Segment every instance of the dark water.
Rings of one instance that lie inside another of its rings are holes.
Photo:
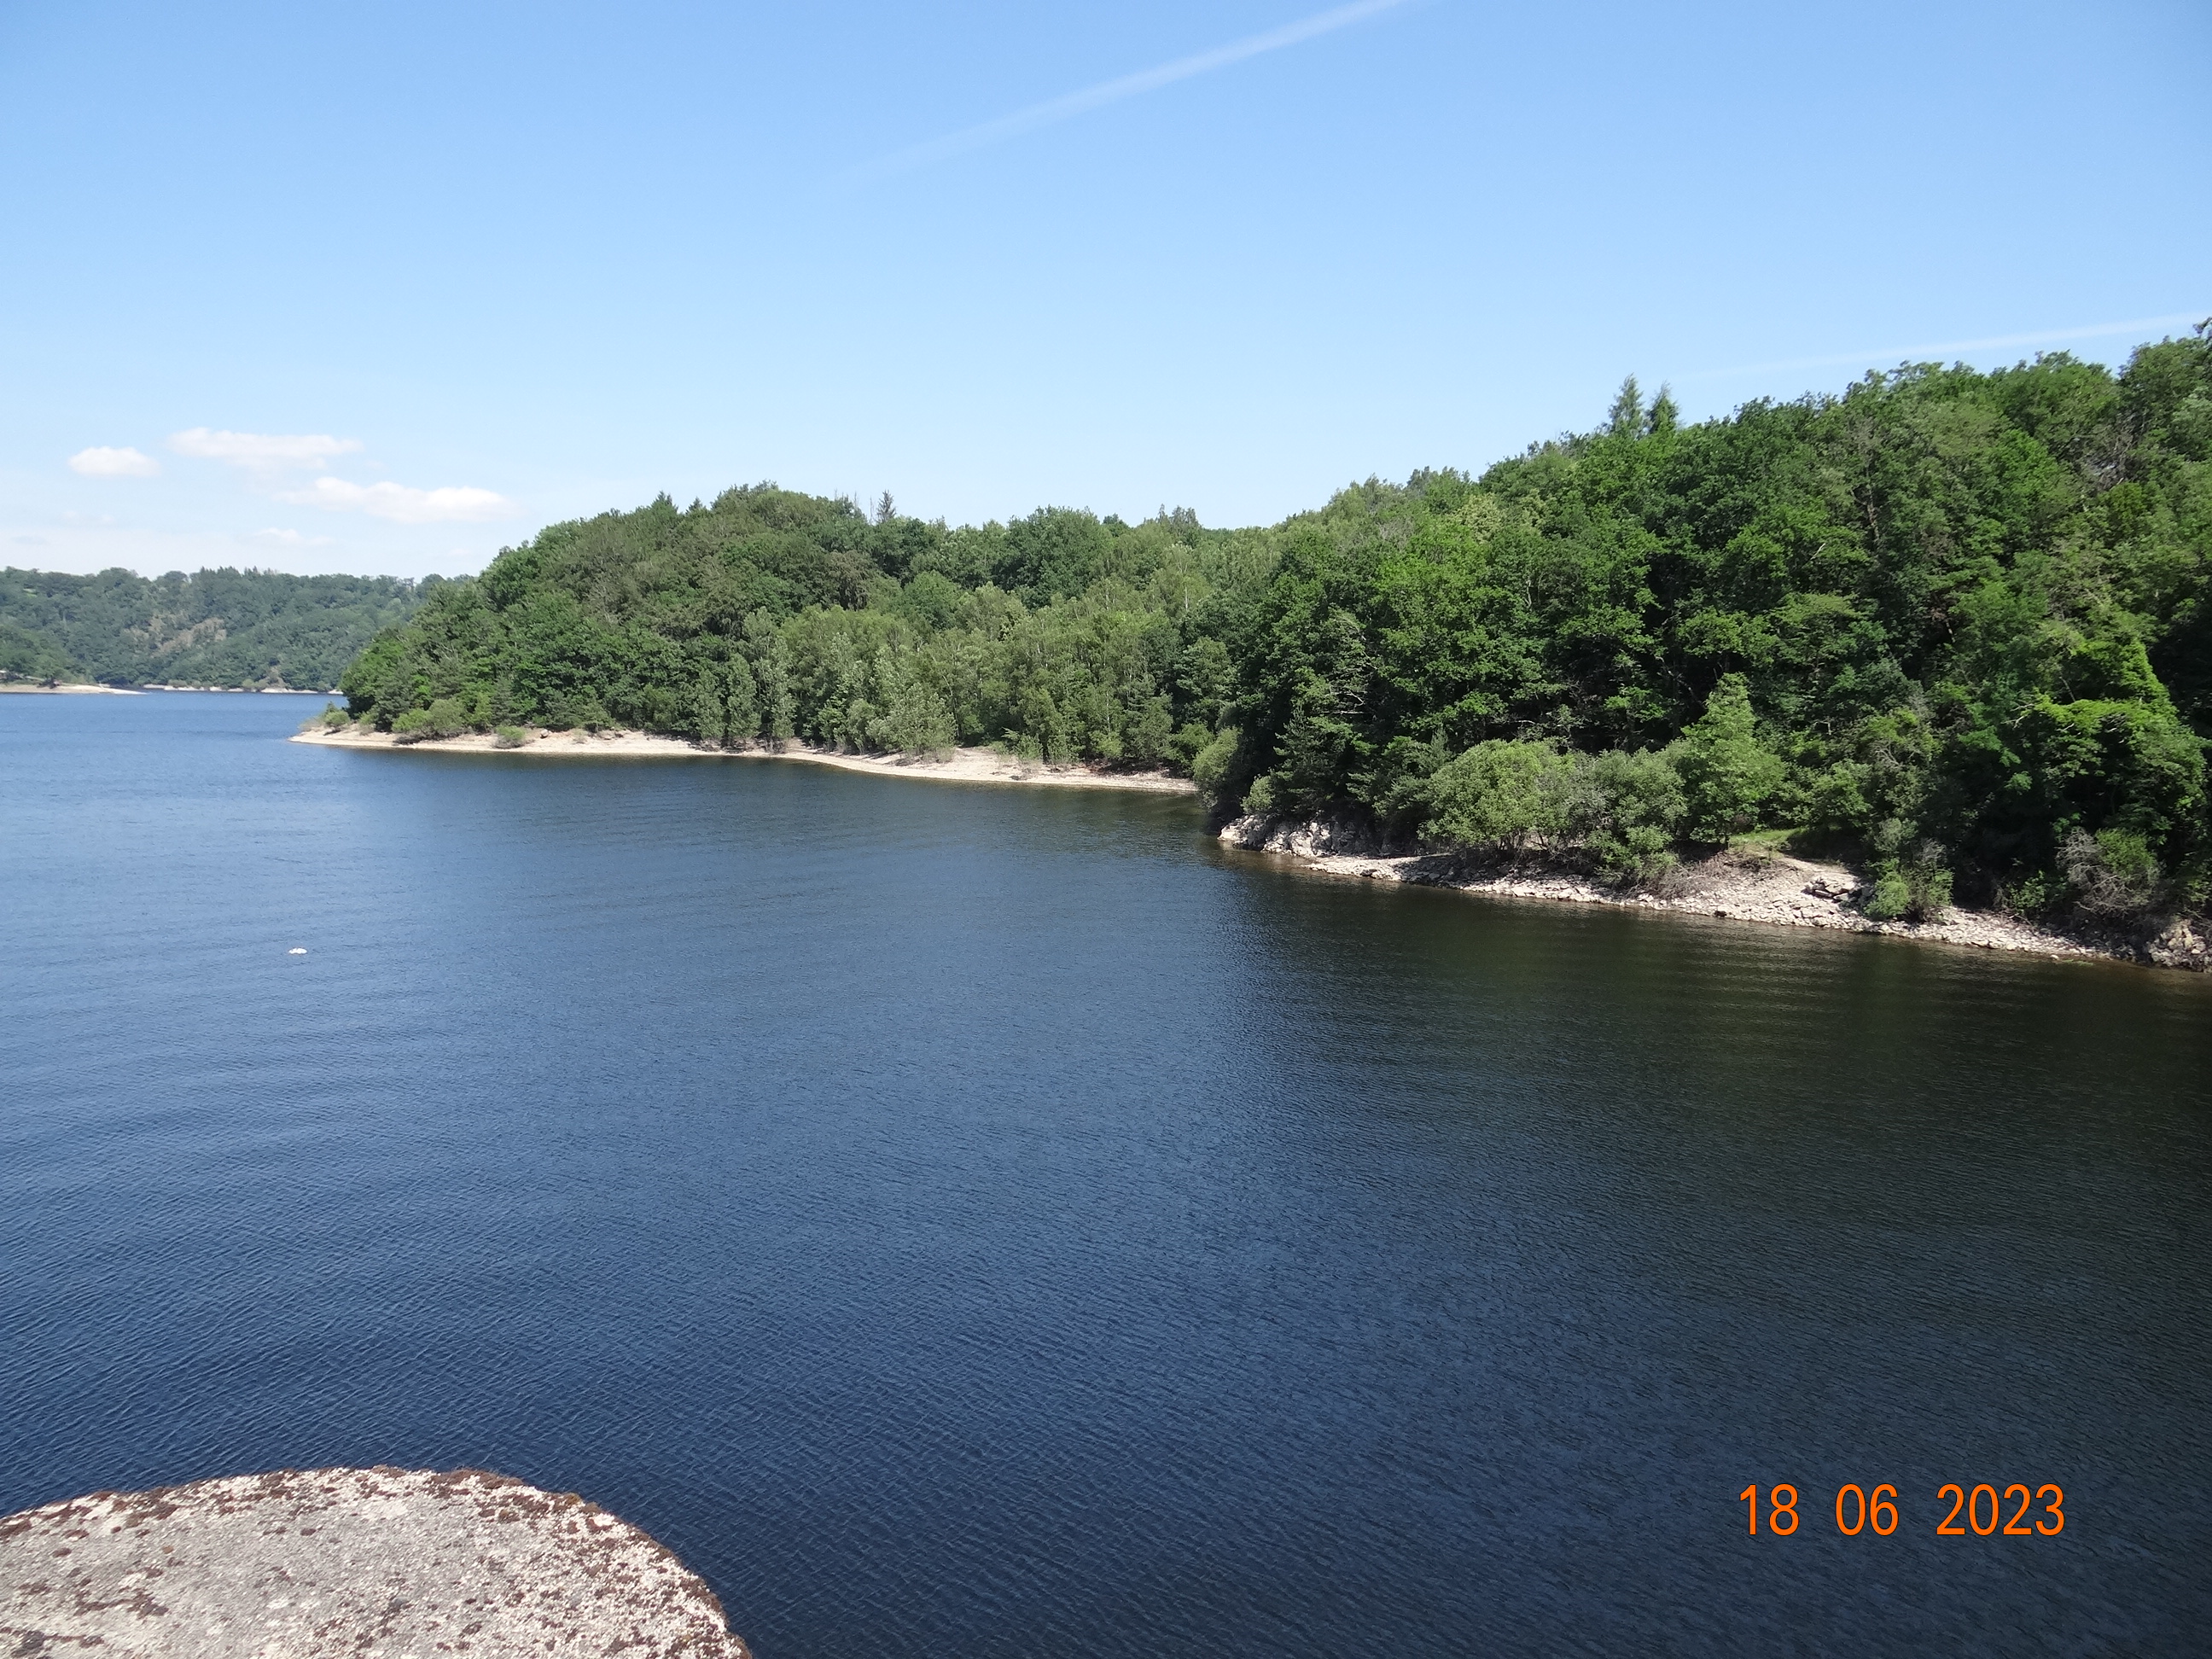
[[[98,1488],[333,1462],[486,1466],[592,1496],[653,1530],[708,1576],[760,1656],[2185,1653],[2212,1624],[2211,988],[2197,977],[1326,883],[1212,848],[1181,801],[910,784],[791,765],[352,755],[282,744],[303,699],[0,699],[0,1511]],[[2063,1486],[2060,1536],[1937,1537],[1944,1481]],[[1843,1481],[1897,1486],[1905,1519],[1893,1537],[1839,1535],[1830,1504]],[[1786,1480],[1802,1493],[1796,1534],[1747,1536],[1741,1489]]]

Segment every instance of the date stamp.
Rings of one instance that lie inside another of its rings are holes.
[[[2003,1486],[1981,1482],[1968,1488],[1958,1483],[1944,1483],[1936,1492],[1936,1507],[1949,1506],[1933,1530],[1941,1536],[2056,1536],[2065,1528],[2064,1494],[2059,1485],[2046,1483],[2034,1488],[2019,1482]],[[1881,1537],[1894,1534],[1901,1523],[1898,1488],[1886,1482],[1867,1489],[1854,1482],[1838,1488],[1833,1499],[1833,1516],[1838,1533],[1856,1537],[1867,1531]],[[1798,1532],[1800,1493],[1793,1483],[1777,1483],[1765,1488],[1764,1529],[1769,1536],[1790,1536]],[[1756,1537],[1762,1530],[1761,1488],[1754,1482],[1737,1496],[1747,1506],[1747,1531]],[[2003,1513],[2008,1505],[2014,1506],[2008,1519]]]

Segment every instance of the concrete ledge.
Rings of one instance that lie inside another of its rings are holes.
[[[52,1658],[94,1651],[111,1659],[291,1659],[291,1656],[508,1655],[749,1659],[710,1589],[650,1536],[574,1494],[553,1494],[485,1471],[431,1472],[381,1468],[276,1472],[127,1493],[103,1493],[21,1512],[0,1521],[0,1654]]]

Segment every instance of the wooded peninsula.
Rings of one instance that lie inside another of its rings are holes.
[[[2212,730],[2212,325],[2137,349],[2119,374],[2062,353],[1993,373],[1926,364],[1869,374],[1840,394],[1750,403],[1725,418],[1686,425],[1665,389],[1648,402],[1632,379],[1598,429],[1535,444],[1474,477],[1449,468],[1357,485],[1273,528],[1207,529],[1185,509],[1133,523],[1064,507],[959,528],[763,484],[550,526],[469,580],[436,583],[346,670],[333,720],[420,738],[495,727],[635,727],[725,748],[799,739],[848,750],[921,752],[993,743],[1030,758],[1188,774],[1217,811],[1357,823],[1407,845],[1547,852],[1625,884],[1659,880],[1682,848],[1783,828],[1853,848],[1875,877],[1868,915],[1917,917],[1953,902],[2114,918],[2154,909],[2203,914],[2212,884],[2204,750]]]

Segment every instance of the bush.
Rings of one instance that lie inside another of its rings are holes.
[[[1212,735],[1192,756],[1189,772],[1203,799],[1211,809],[1219,810],[1237,799],[1236,788],[1244,775],[1240,762],[1240,733],[1233,726]]]
[[[1877,879],[1863,908],[1870,918],[1881,921],[1901,919],[1921,921],[1935,919],[1949,905],[1953,879],[1942,844],[1927,838],[1914,839],[1912,830],[1899,819],[1886,820],[1873,834],[1871,870]]]
[[[1192,775],[1198,757],[1215,742],[1215,736],[1206,726],[1197,722],[1188,722],[1171,733],[1165,744],[1163,762],[1168,768]]]
[[[1864,906],[1864,913],[1871,918],[1884,921],[1902,918],[1907,915],[1912,904],[1911,890],[1900,875],[1893,872],[1880,876]]]
[[[513,749],[524,746],[532,740],[531,734],[521,728],[512,725],[501,725],[495,728],[495,748]]]
[[[327,704],[313,723],[331,731],[346,728],[352,724],[352,717],[344,710],[333,704]]]
[[[2032,872],[2021,880],[2001,890],[1999,898],[2001,908],[2013,915],[2030,918],[2038,917],[2051,908],[2057,896],[2056,885],[2051,878],[2040,871]]]
[[[580,727],[595,732],[614,724],[596,696],[555,693],[545,699],[540,722],[550,730],[567,731]]]
[[[1555,844],[1568,836],[1577,814],[1577,768],[1548,742],[1494,740],[1476,745],[1449,761],[1416,787],[1417,797],[1425,806],[1422,833],[1427,839],[1464,848],[1497,848],[1516,852],[1533,841]]]
[[[1577,826],[1606,875],[1623,885],[1650,885],[1664,878],[1678,862],[1671,847],[1688,807],[1682,779],[1668,754],[1647,750],[1615,750],[1578,759],[1586,782],[1578,801],[1583,818]]]
[[[2107,830],[2094,836],[2075,828],[2063,841],[2058,854],[2059,866],[2075,905],[2091,915],[2114,919],[2137,915],[2152,908],[2160,896],[2163,872],[2143,836],[2128,831]]]
[[[466,708],[454,698],[442,698],[433,702],[428,708],[410,709],[397,717],[392,729],[398,741],[407,743],[447,738],[462,735],[473,729],[476,722]]]
[[[1650,887],[1662,884],[1679,865],[1670,836],[1662,830],[1650,824],[1634,824],[1617,832],[1607,832],[1592,839],[1590,845],[1601,872],[1617,885],[1626,887]]]

